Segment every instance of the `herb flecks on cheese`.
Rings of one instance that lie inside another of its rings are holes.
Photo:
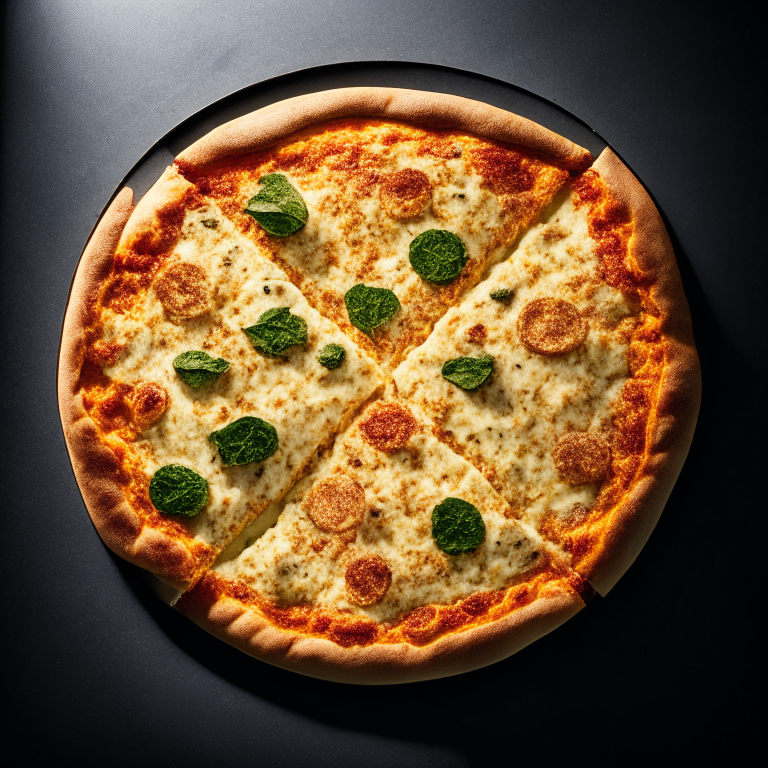
[[[400,396],[422,407],[434,421],[443,440],[472,462],[525,520],[539,527],[550,514],[565,522],[573,517],[573,509],[591,509],[599,491],[598,478],[606,459],[596,448],[579,460],[573,452],[554,448],[567,433],[589,433],[590,439],[609,442],[613,407],[630,375],[627,363],[628,342],[641,319],[639,308],[630,304],[621,292],[605,284],[600,275],[601,266],[596,245],[588,233],[588,208],[575,206],[569,192],[562,191],[539,222],[525,234],[507,260],[493,268],[488,277],[442,318],[426,343],[413,351],[393,375]],[[486,329],[482,350],[494,358],[494,375],[475,392],[466,392],[447,381],[441,373],[445,360],[471,356],[476,349],[470,331],[480,324]],[[502,290],[511,292],[506,304],[495,300],[492,294]],[[572,482],[591,477],[593,482]]]
[[[381,384],[381,372],[369,357],[359,351],[338,328],[309,306],[303,296],[251,238],[240,233],[215,205],[209,204],[186,212],[180,226],[180,238],[167,257],[168,263],[181,262],[197,265],[205,272],[211,310],[203,315],[182,320],[168,313],[153,288],[140,292],[129,311],[110,304],[102,310],[101,337],[105,345],[117,345],[122,351],[102,369],[113,383],[102,393],[92,393],[95,400],[124,397],[120,392],[135,392],[143,383],[151,382],[167,392],[167,408],[160,418],[137,433],[118,421],[100,422],[111,440],[121,440],[132,461],[149,477],[162,466],[176,463],[193,469],[208,479],[211,499],[199,514],[183,522],[192,537],[218,550],[226,545],[271,503],[283,496],[317,454],[317,450],[328,444],[347,419]],[[272,423],[279,436],[279,450],[265,462],[225,467],[218,449],[207,437],[245,415]],[[288,349],[289,360],[258,355],[242,329],[272,309],[283,307],[307,324],[307,340],[302,346]],[[192,349],[231,363],[226,373],[194,393],[175,371],[173,360]],[[331,376],[317,362],[316,355],[329,342],[345,346],[345,364]],[[203,224],[212,218],[219,223],[214,229]],[[93,416],[100,420],[99,406],[94,406]],[[138,488],[144,481],[137,475]]]
[[[337,440],[331,454],[323,458],[312,474],[299,482],[284,499],[278,522],[239,554],[215,567],[222,576],[242,581],[268,601],[284,605],[311,604],[318,608],[346,611],[381,622],[393,620],[408,610],[430,603],[448,604],[478,591],[503,588],[538,564],[539,555],[546,548],[536,531],[515,519],[510,508],[474,467],[433,436],[427,426],[417,423],[395,451],[384,452],[370,442],[364,429],[372,417],[404,406],[387,401],[371,404]],[[433,539],[433,511],[448,499],[456,499],[482,517],[479,524],[472,514],[468,526],[464,518],[456,525],[462,529],[446,546],[463,552],[449,555]]]

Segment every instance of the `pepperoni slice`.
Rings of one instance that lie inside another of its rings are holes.
[[[199,266],[188,262],[177,262],[164,270],[155,282],[155,292],[168,314],[184,319],[201,316],[210,310],[210,291],[205,270]]]
[[[567,484],[574,485],[600,482],[606,475],[610,466],[611,456],[610,449],[604,438],[594,433],[586,432],[571,432],[562,437],[552,451],[552,457],[560,478]]]
[[[518,335],[525,346],[532,351],[544,355],[556,355],[568,353],[579,347],[585,340],[588,330],[587,321],[573,304],[564,300],[552,298],[542,298],[527,303],[520,313],[517,324]]]
[[[136,424],[142,428],[148,427],[159,419],[167,409],[169,402],[166,390],[158,384],[150,382],[144,382],[135,387],[132,398],[133,417]]]
[[[418,427],[418,422],[407,408],[395,403],[389,403],[376,406],[372,413],[359,425],[367,442],[377,449],[389,453],[404,449],[409,440]]]
[[[414,169],[404,169],[388,175],[381,184],[379,193],[381,204],[390,216],[396,219],[404,219],[413,218],[423,213],[431,199],[432,193],[432,186],[427,174]]]
[[[302,504],[302,508],[319,529],[329,532],[341,532],[358,526],[362,523],[366,509],[365,492],[361,484],[346,475],[337,475],[316,484],[307,495]]]
[[[356,559],[347,566],[345,574],[347,593],[350,601],[358,605],[365,606],[372,605],[381,601],[387,593],[392,581],[392,572],[386,561],[380,556],[376,554],[368,554]]]

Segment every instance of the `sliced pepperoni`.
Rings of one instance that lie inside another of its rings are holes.
[[[377,449],[386,452],[393,452],[405,448],[411,437],[418,427],[418,422],[407,408],[395,403],[378,404],[369,416],[360,424],[360,428],[367,442]]]
[[[406,219],[416,217],[423,213],[431,199],[432,193],[432,186],[427,174],[414,169],[403,169],[386,176],[381,184],[379,193],[381,204],[390,216],[396,219]]]
[[[351,602],[363,606],[372,605],[381,601],[390,587],[392,579],[392,572],[386,561],[380,556],[376,554],[368,554],[354,560],[346,568],[345,577],[347,593]]]
[[[346,475],[337,475],[316,484],[307,495],[302,504],[302,508],[319,529],[330,532],[341,532],[357,527],[362,523],[366,509],[365,492],[361,484]]]
[[[201,316],[210,310],[210,291],[205,270],[197,265],[185,262],[178,262],[171,265],[160,274],[154,285],[155,291],[168,314],[183,319]]]
[[[589,432],[571,432],[562,437],[552,451],[552,457],[560,478],[567,484],[574,485],[599,482],[605,477],[610,467],[611,455],[609,446],[602,436]]]
[[[157,421],[167,409],[169,400],[166,390],[158,384],[151,382],[144,382],[134,388],[132,399],[132,405],[134,421],[139,427],[144,428],[149,426]]]
[[[570,302],[553,298],[542,298],[527,303],[520,313],[517,324],[518,335],[525,346],[532,351],[544,355],[556,355],[568,353],[579,347],[585,340],[588,330],[588,323],[579,310]]]

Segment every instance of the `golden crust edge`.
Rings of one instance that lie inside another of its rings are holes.
[[[328,681],[367,685],[381,685],[422,681],[469,672],[507,658],[564,623],[586,605],[580,596],[562,580],[548,583],[532,603],[517,609],[498,620],[445,635],[422,647],[405,643],[342,647],[331,641],[276,627],[253,608],[228,595],[217,594],[215,590],[191,589],[176,603],[175,608],[211,634],[255,658],[281,668]]]
[[[600,549],[590,556],[587,566],[575,566],[599,594],[606,595],[630,567],[646,543],[659,519],[684,463],[693,438],[701,397],[701,372],[693,334],[691,316],[674,252],[667,230],[653,201],[635,176],[610,148],[605,148],[593,166],[607,185],[613,198],[629,210],[635,225],[629,251],[641,271],[654,276],[651,297],[660,310],[661,330],[665,340],[665,364],[650,432],[645,461],[631,492],[609,518]]]
[[[84,250],[74,277],[63,324],[57,374],[57,396],[63,431],[75,477],[90,517],[102,540],[118,556],[151,572],[176,589],[186,589],[199,571],[199,565],[193,552],[181,542],[165,533],[145,524],[125,500],[124,489],[113,477],[120,467],[119,460],[101,440],[95,424],[85,410],[77,387],[85,357],[85,335],[88,324],[88,309],[105,277],[109,274],[118,243],[145,224],[151,208],[159,200],[167,200],[167,192],[180,189],[174,178],[176,174],[169,169],[134,209],[132,189],[122,189],[107,209]]]
[[[375,87],[354,87],[337,89],[294,97],[255,111],[218,127],[180,153],[176,159],[198,170],[222,160],[263,149],[311,125],[346,117],[368,117],[415,123],[422,126],[463,130],[485,138],[511,143],[548,157],[569,170],[584,170],[592,160],[589,151],[537,123],[502,109],[470,99],[453,95],[407,89]]]

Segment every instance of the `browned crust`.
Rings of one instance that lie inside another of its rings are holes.
[[[90,321],[90,309],[101,285],[111,270],[115,251],[121,238],[145,224],[155,205],[176,193],[175,173],[166,172],[134,211],[132,190],[124,187],[106,211],[84,251],[75,275],[64,320],[58,366],[58,400],[63,429],[74,472],[89,514],[102,539],[117,555],[150,571],[176,588],[184,588],[200,568],[196,556],[180,541],[145,524],[140,517],[125,501],[125,489],[117,480],[121,467],[120,459],[101,441],[98,429],[85,410],[79,388],[79,381],[85,356],[85,337]]]
[[[176,160],[198,170],[222,160],[268,147],[294,133],[317,123],[347,117],[367,117],[409,122],[425,126],[462,130],[490,139],[511,143],[547,157],[564,167],[573,170],[582,170],[588,166],[592,158],[587,150],[530,120],[481,102],[447,94],[395,88],[360,87],[338,89],[296,97],[274,104],[224,124],[197,141],[179,155]]]
[[[178,610],[210,633],[256,658],[279,667],[321,679],[356,684],[390,684],[420,681],[458,674],[485,666],[508,657],[559,626],[585,606],[583,600],[563,582],[550,582],[534,601],[493,622],[447,635],[425,646],[416,646],[405,643],[342,647],[328,640],[277,628],[260,615],[256,609],[220,592],[205,582],[217,577],[206,576],[197,586],[183,596],[176,604]]]
[[[642,185],[610,148],[606,148],[593,166],[608,187],[613,198],[630,211],[633,223],[633,235],[629,244],[629,255],[641,272],[651,276],[650,299],[658,310],[664,347],[664,365],[656,407],[652,411],[648,428],[645,459],[630,494],[612,513],[599,548],[592,554],[587,565],[578,567],[581,575],[588,579],[598,593],[605,595],[626,571],[640,552],[658,521],[687,455],[695,428],[701,397],[701,377],[690,314],[673,248],[660,214]]]

